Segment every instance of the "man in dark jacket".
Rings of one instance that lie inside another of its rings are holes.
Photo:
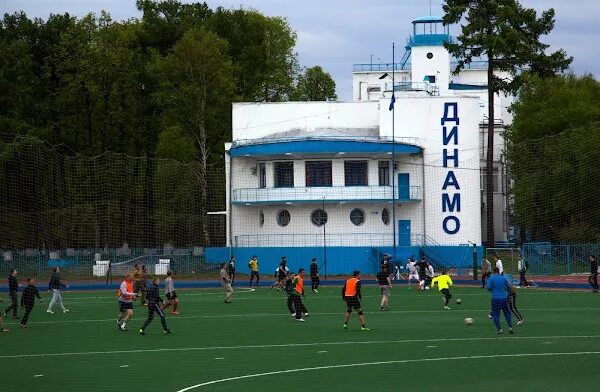
[[[43,301],[36,286],[33,278],[28,278],[27,281],[28,285],[23,292],[21,299],[21,307],[25,307],[25,314],[22,319],[20,326],[23,328],[27,328],[27,322],[33,308],[35,304],[35,296],[43,302]]]
[[[310,272],[312,291],[314,293],[318,293],[318,289],[320,282],[318,266],[317,262],[317,258],[313,258],[311,263],[310,266]]]
[[[235,257],[233,256],[231,256],[227,267],[227,270],[231,281],[231,285],[233,286],[235,278]]]
[[[155,276],[152,280],[152,286],[147,289],[147,293],[146,297],[148,305],[148,316],[142,327],[140,328],[139,332],[141,335],[145,335],[145,330],[147,326],[151,323],[154,317],[155,312],[159,315],[163,329],[164,333],[169,334],[173,332],[168,329],[163,311],[161,309],[160,305],[163,301],[159,293],[159,278]]]
[[[59,267],[55,267],[49,283],[49,291],[53,291],[53,296],[48,308],[47,313],[53,314],[54,313],[52,309],[55,303],[58,302],[62,309],[63,313],[70,312],[65,307],[62,301],[62,298],[60,293],[60,289],[69,287],[61,283],[60,276],[60,271]]]
[[[12,268],[10,272],[8,279],[9,289],[9,295],[11,300],[11,304],[7,309],[6,307],[5,314],[12,310],[12,318],[17,320],[18,298],[18,282],[16,277],[17,273],[16,269]]]
[[[592,286],[593,292],[598,292],[598,279],[597,281],[598,273],[598,262],[596,256],[590,253],[589,257],[591,272],[591,273],[588,280],[591,286]]]

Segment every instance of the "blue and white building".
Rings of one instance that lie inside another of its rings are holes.
[[[255,253],[270,268],[275,266],[283,254],[287,256],[293,268],[307,265],[311,258],[326,259],[329,273],[346,273],[356,268],[373,273],[382,253],[395,253],[396,261],[425,252],[433,260],[446,265],[471,265],[471,247],[457,245],[482,244],[482,201],[480,177],[482,142],[482,128],[485,124],[486,102],[485,71],[476,64],[457,75],[452,75],[453,62],[442,42],[452,39],[439,17],[416,18],[402,61],[396,64],[358,64],[354,66],[354,102],[336,102],[237,103],[233,105],[232,143],[226,143],[227,203],[227,240],[229,249],[242,261]],[[506,107],[511,98],[497,97],[500,106]],[[393,90],[396,96],[394,110],[389,110]],[[501,119],[508,119],[508,113],[501,112]]]

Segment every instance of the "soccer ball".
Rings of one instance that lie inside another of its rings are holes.
[[[427,286],[426,285],[425,290],[429,290],[430,288],[431,287]]]
[[[464,321],[466,325],[470,325],[473,324],[474,320],[471,318],[465,318],[465,320]]]
[[[459,298],[460,299],[456,299],[456,303],[459,304],[463,303],[461,302],[463,301]]]

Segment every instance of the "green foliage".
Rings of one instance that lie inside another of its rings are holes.
[[[508,153],[511,175],[514,179],[514,205],[517,221],[529,234],[531,239],[569,243],[600,242],[600,199],[597,192],[597,186],[600,182],[600,171],[597,166],[600,161],[600,84],[590,76],[577,77],[567,76],[541,80],[536,78],[529,79],[522,90],[518,101],[514,106],[514,121],[507,135],[510,141]]]
[[[195,146],[195,140],[188,135],[185,135],[178,126],[173,126],[166,129],[160,134],[156,155],[159,158],[168,158],[177,160],[181,162],[190,162],[197,159],[197,150]]]
[[[459,60],[455,72],[460,71],[464,66],[480,56],[487,58],[490,68],[495,72],[488,84],[493,90],[514,93],[521,87],[523,75],[530,73],[544,77],[552,76],[557,72],[566,70],[572,61],[572,57],[568,57],[562,49],[549,54],[545,53],[549,46],[540,41],[540,37],[550,33],[554,26],[554,9],[544,10],[539,18],[534,8],[525,8],[516,0],[447,0],[443,7],[445,13],[444,22],[448,24],[459,23],[466,17],[466,23],[462,26],[460,35],[456,37],[456,42],[450,42],[445,44],[450,53]]]
[[[335,100],[337,99],[335,82],[329,73],[325,72],[320,66],[315,66],[305,70],[302,74],[299,75],[298,80],[294,94],[294,100],[303,101],[320,101]]]

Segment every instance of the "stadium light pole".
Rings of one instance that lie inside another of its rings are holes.
[[[391,197],[392,205],[392,218],[393,240],[393,248],[392,259],[395,261],[397,244],[396,232],[396,228],[395,197],[395,148],[395,64],[395,41],[392,44],[392,97],[390,103],[390,109],[392,112],[392,162],[390,171],[391,175],[392,193]],[[390,76],[387,72],[378,78],[382,80]]]

